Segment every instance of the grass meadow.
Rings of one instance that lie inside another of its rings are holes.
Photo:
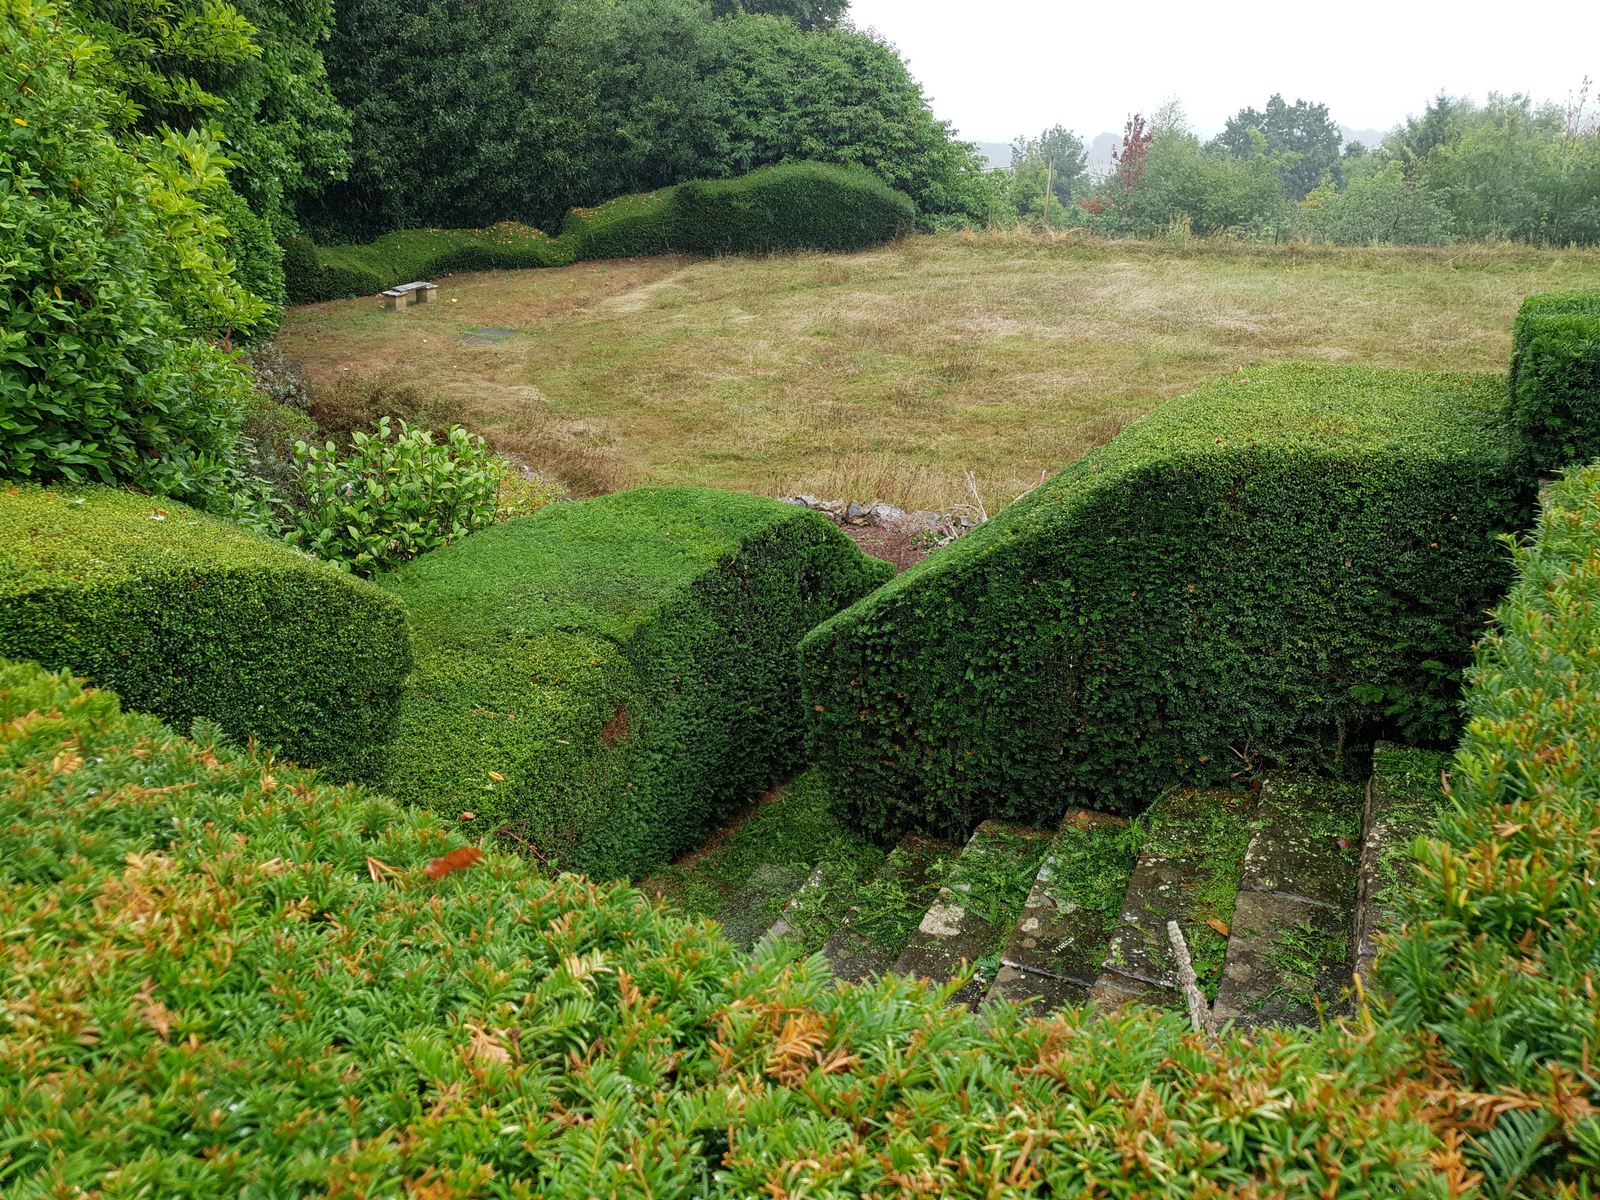
[[[1512,246],[1359,249],[1201,241],[1173,244],[992,233],[924,236],[868,253],[695,260],[655,258],[448,277],[435,304],[386,313],[372,297],[292,309],[278,342],[316,389],[403,386],[428,392],[495,443],[585,494],[663,482],[770,493],[802,492],[941,508],[969,500],[968,472],[991,514],[1161,401],[1250,363],[1295,358],[1432,370],[1503,372],[1514,310],[1528,293],[1594,285],[1600,278],[1600,250],[1551,251]],[[459,338],[489,328],[499,340]]]

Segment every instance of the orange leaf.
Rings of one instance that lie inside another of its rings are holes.
[[[505,780],[505,776],[502,774],[492,770],[487,773],[491,779],[498,782]]]
[[[473,846],[463,846],[429,862],[424,869],[429,878],[439,879],[453,872],[472,866],[484,858],[483,850]]]
[[[1228,937],[1230,933],[1230,926],[1225,922],[1215,917],[1207,918],[1206,924],[1221,936]]]

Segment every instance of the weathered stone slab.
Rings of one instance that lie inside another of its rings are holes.
[[[1113,1010],[1133,1002],[1146,1003],[1158,1007],[1170,1007],[1179,1000],[1174,990],[1130,977],[1114,970],[1103,971],[1088,992],[1087,999],[1089,1003],[1102,1010]]]
[[[889,969],[904,947],[903,939],[888,938],[864,927],[863,915],[859,905],[852,908],[824,944],[821,951],[839,979],[859,983],[875,978]],[[931,878],[934,865],[940,858],[954,854],[951,844],[913,833],[903,838],[878,871],[878,878],[896,882],[912,901],[925,894],[929,900],[937,890],[937,881]]]
[[[1344,782],[1307,776],[1274,774],[1265,778],[1255,814],[1255,830],[1247,853],[1241,888],[1258,892],[1268,892],[1348,912],[1353,906],[1362,802],[1359,790]]]
[[[1003,961],[983,1000],[985,1004],[1001,999],[1029,1006],[1036,1012],[1049,1012],[1071,1004],[1080,1004],[1087,1000],[1089,992],[1088,985],[1053,976],[1036,974]]]
[[[972,896],[972,883],[963,879],[962,863],[958,861],[950,883],[945,884],[890,970],[897,974],[917,976],[942,984],[991,953],[1002,933],[980,909],[992,907],[982,898]],[[988,820],[978,827],[961,854],[964,862],[1023,853],[1035,853],[1051,835]],[[973,1007],[982,999],[988,981],[973,977],[952,998],[951,1003]]]
[[[770,864],[763,864],[755,869],[733,902],[718,919],[730,941],[742,948],[750,948],[772,924],[774,910],[788,897],[805,885],[807,873],[801,868]]]
[[[1381,743],[1374,749],[1373,770],[1366,786],[1355,917],[1353,922],[1354,968],[1366,985],[1371,986],[1379,936],[1390,929],[1396,893],[1410,886],[1414,870],[1409,848],[1416,837],[1431,829],[1444,799],[1440,776],[1449,761],[1446,755]]]
[[[1275,893],[1241,890],[1235,908],[1222,976],[1212,1014],[1214,1021],[1247,1025],[1272,1024],[1316,1024],[1319,1002],[1325,1014],[1338,1010],[1350,990],[1350,942],[1347,911]]]
[[[1126,828],[1126,821],[1103,814],[1074,809],[1063,820],[1051,854],[1042,866],[1001,958],[1004,966],[1071,985],[1085,993],[1099,975],[1116,921],[1103,911],[1086,909],[1070,896],[1073,889],[1060,876],[1064,861],[1073,861],[1069,840],[1092,837],[1101,830]]]
[[[819,887],[826,873],[826,864],[818,864],[804,882],[785,903],[778,917],[760,938],[756,945],[756,949],[760,949],[782,938],[790,937],[795,931],[788,918],[793,905],[808,893]]]

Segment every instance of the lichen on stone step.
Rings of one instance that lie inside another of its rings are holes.
[[[1143,817],[1146,836],[1128,885],[1119,920],[1090,997],[1096,1004],[1111,1005],[1135,998],[1165,1006],[1175,1003],[1175,965],[1166,923],[1177,919],[1188,946],[1199,983],[1208,1000],[1215,996],[1227,943],[1227,922],[1231,917],[1250,837],[1254,799],[1248,792],[1220,790],[1202,791],[1179,788],[1164,794]]]
[[[1445,801],[1442,776],[1450,761],[1447,754],[1381,743],[1374,750],[1372,772],[1365,791],[1357,898],[1353,932],[1355,967],[1365,986],[1371,986],[1379,936],[1391,927],[1398,893],[1409,885],[1414,866],[1410,852],[1413,841],[1431,830]]]
[[[1004,999],[1045,1011],[1085,1000],[1101,969],[1137,853],[1138,832],[1126,820],[1075,808],[1067,813],[1010,935],[985,1001]]]
[[[955,856],[956,848],[947,843],[915,833],[903,837],[870,881],[861,888],[857,899],[821,948],[838,979],[864,983],[888,970],[904,947],[915,925],[914,914],[925,911],[937,892],[941,878],[936,865]]]
[[[976,829],[919,925],[891,967],[891,971],[944,983],[975,964],[990,963],[991,972],[997,968],[1000,951],[1050,845],[1050,833],[988,820]],[[956,992],[951,1003],[976,1006],[991,980],[977,974]]]
[[[1351,925],[1354,912],[1362,791],[1359,785],[1320,777],[1275,773],[1263,780],[1212,1017],[1215,1022],[1306,1024],[1345,1002],[1351,989]]]

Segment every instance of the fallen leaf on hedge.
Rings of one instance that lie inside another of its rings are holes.
[[[1349,849],[1353,844],[1352,839],[1345,837],[1340,837],[1336,839],[1336,843],[1341,850]]]
[[[499,1042],[496,1035],[498,1031],[471,1024],[467,1026],[472,1035],[468,1050],[471,1058],[480,1062],[502,1064],[509,1063],[511,1057],[509,1053]]]
[[[464,811],[459,814],[459,819],[463,821],[470,821],[476,819],[476,813],[468,811]]]
[[[500,773],[492,770],[487,773],[491,779],[498,782],[504,781],[505,777]]]
[[[1223,937],[1228,937],[1230,933],[1230,927],[1228,923],[1216,917],[1212,917],[1207,919],[1206,923],[1210,928]]]
[[[424,869],[429,878],[439,879],[451,873],[470,867],[483,859],[484,855],[482,850],[473,846],[463,846],[429,862]]]

